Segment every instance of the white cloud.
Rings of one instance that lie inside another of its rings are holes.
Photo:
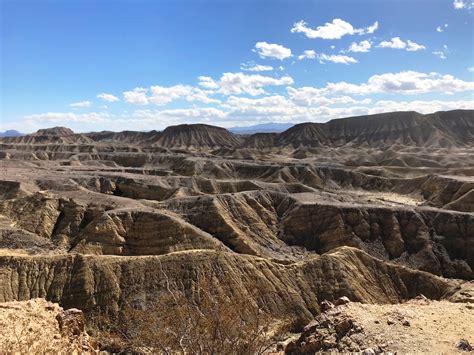
[[[254,51],[262,58],[273,58],[281,60],[291,57],[292,53],[290,49],[278,44],[273,44],[265,42],[257,42]]]
[[[443,60],[447,58],[447,55],[449,52],[448,46],[446,44],[444,45],[442,50],[434,51],[433,50],[432,54]]]
[[[474,73],[474,66],[467,68],[468,71],[472,73]]]
[[[313,50],[305,50],[302,54],[298,56],[298,60],[307,59],[316,59],[316,52]]]
[[[406,50],[409,51],[417,51],[426,49],[427,48],[423,45],[418,44],[409,40],[407,40],[407,46]]]
[[[203,87],[207,89],[218,89],[219,87],[219,86],[211,77],[205,76],[199,76],[198,79],[199,80],[199,84],[198,85]]]
[[[219,103],[220,101],[215,99],[209,98],[206,93],[202,90],[188,85],[183,85],[179,84],[171,87],[155,86],[151,86],[150,89],[151,94],[149,98],[148,97],[149,102],[158,105],[164,105],[184,97],[187,101],[199,101],[205,103]]]
[[[349,52],[369,52],[371,47],[371,43],[369,40],[365,40],[358,43],[354,42],[353,42],[348,49]]]
[[[254,63],[242,63],[240,67],[241,70],[255,72],[270,71],[274,70],[272,66],[259,65]]]
[[[184,109],[172,109],[160,111],[156,112],[154,116],[157,119],[165,118],[181,119],[183,123],[187,121],[182,119],[196,119],[200,121],[212,119],[221,119],[225,118],[225,113],[221,110],[214,108],[188,108]]]
[[[147,105],[149,103],[147,95],[148,89],[138,87],[130,91],[123,92],[124,99],[127,103],[143,105]]]
[[[344,96],[330,97],[324,96],[324,89],[322,89],[311,87],[304,87],[298,88],[288,87],[287,89],[288,95],[291,101],[297,105],[302,106],[309,106],[322,105],[326,106],[331,105],[361,104],[366,105],[371,103],[371,99],[356,100],[349,96]]]
[[[108,102],[112,102],[119,101],[119,99],[115,96],[111,94],[103,93],[99,94],[96,97],[100,99]]]
[[[425,114],[441,111],[460,109],[474,109],[474,101],[465,100],[449,101],[436,100],[426,101],[417,100],[413,101],[392,101],[389,100],[385,101],[377,101],[374,108],[369,111],[371,114],[376,113],[399,111],[414,111]]]
[[[349,23],[341,19],[337,18],[332,20],[332,22],[319,26],[315,29],[308,27],[306,22],[302,20],[294,24],[291,30],[292,33],[303,33],[309,38],[335,39],[339,39],[346,35],[352,35],[359,34],[357,35],[371,34],[375,32],[378,28],[378,22],[376,22],[372,25],[365,28],[356,29]]]
[[[345,65],[357,63],[359,62],[354,58],[349,56],[343,55],[328,55],[323,53],[318,55],[318,59],[320,63],[331,62],[338,64],[347,64]]]
[[[253,74],[249,75],[242,73],[224,73],[218,81],[214,81],[213,79],[206,77],[206,80],[201,80],[200,85],[203,84],[209,86],[209,82],[220,93],[225,95],[246,94],[253,96],[261,95],[265,93],[264,86],[274,86],[289,85],[293,84],[293,79],[289,76],[284,76],[280,78],[275,78],[258,74]]]
[[[351,64],[358,63],[358,62],[355,58],[344,55],[328,55],[323,53],[319,54],[318,54],[313,50],[305,50],[302,54],[298,56],[298,60],[309,59],[316,59],[322,64],[326,63],[327,62],[332,62],[338,64]]]
[[[440,58],[441,59],[445,59],[447,58],[444,52],[442,51],[433,51],[432,54]]]
[[[453,7],[456,9],[473,9],[474,7],[474,1],[468,0],[454,0],[453,3]]]
[[[443,28],[440,26],[439,25],[436,29],[437,32],[443,32]]]
[[[75,108],[86,108],[90,107],[92,103],[89,101],[83,101],[81,102],[73,103],[69,105],[70,107]]]
[[[383,48],[402,49],[403,49],[406,47],[406,43],[403,41],[398,37],[394,37],[389,41],[382,41],[378,46],[378,47]]]
[[[370,99],[358,100],[345,96],[331,98],[320,96],[321,89],[308,87],[296,89],[288,88],[290,98],[280,95],[275,95],[258,98],[249,98],[230,96],[225,103],[218,108],[194,108],[159,110],[138,110],[117,115],[96,112],[80,114],[69,112],[51,112],[35,114],[23,117],[24,119],[3,129],[21,129],[25,131],[33,131],[42,127],[60,124],[87,130],[110,129],[111,125],[125,129],[142,130],[162,128],[171,125],[202,122],[225,126],[234,126],[240,122],[250,122],[254,123],[267,122],[300,122],[307,121],[322,122],[336,118],[385,112],[413,110],[422,113],[429,113],[442,110],[463,109],[474,109],[474,100],[453,100],[449,101],[437,100],[424,100],[405,101],[383,100],[374,102]]]
[[[49,112],[45,113],[35,114],[29,115],[24,117],[29,124],[34,123],[45,125],[43,124],[57,124],[67,122],[93,124],[110,122],[114,115],[107,113],[100,113],[94,112],[79,114],[71,112]]]
[[[381,48],[403,49],[407,50],[408,51],[415,51],[422,50],[426,49],[426,47],[422,45],[416,43],[408,39],[406,43],[398,37],[395,37],[388,41],[383,41],[377,46]]]
[[[340,93],[359,95],[365,95],[383,93],[418,94],[432,92],[440,92],[449,94],[458,92],[474,90],[474,82],[468,82],[455,78],[451,75],[442,75],[438,73],[423,73],[412,71],[404,71],[397,73],[388,73],[371,76],[366,83],[358,85],[344,82],[330,83],[323,89],[324,93]]]
[[[206,92],[199,88],[197,88],[187,85],[179,84],[171,87],[152,86],[148,89],[142,88],[137,88],[131,91],[124,92],[124,98],[127,103],[142,105],[152,104],[159,105],[165,105],[179,99],[184,99],[190,102],[197,101],[205,103],[219,103],[219,100],[210,98]]]

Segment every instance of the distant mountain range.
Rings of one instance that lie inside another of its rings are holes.
[[[275,123],[269,122],[271,123],[266,123],[255,125],[244,127],[234,127],[227,129],[231,132],[235,134],[243,134],[266,133],[280,133],[292,127],[295,123]]]
[[[15,130],[7,130],[3,132],[0,132],[0,137],[14,137],[23,136],[24,134]]]
[[[134,131],[112,132],[107,131],[78,134],[64,127],[56,127],[40,130],[34,134],[17,137],[2,137],[3,142],[30,144],[60,143],[65,144],[93,144],[97,142],[118,142],[137,145],[159,147],[167,149],[177,148],[182,149],[190,148],[201,149],[279,149],[287,147],[295,149],[327,146],[338,147],[343,145],[372,147],[395,146],[411,146],[445,148],[464,146],[472,146],[474,142],[474,110],[454,110],[424,115],[416,112],[395,112],[338,119],[323,123],[301,123],[296,125],[271,123],[249,127],[237,127],[230,130],[219,127],[202,124],[186,124],[168,127],[162,131],[138,132]],[[291,127],[281,132],[272,132],[269,130],[283,130],[285,125]]]

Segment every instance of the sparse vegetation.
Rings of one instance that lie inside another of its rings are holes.
[[[105,349],[116,351],[174,353],[201,354],[262,354],[276,344],[284,328],[276,329],[272,317],[255,304],[256,297],[230,299],[219,293],[210,280],[201,278],[192,283],[191,291],[187,291],[175,284],[171,284],[163,271],[166,282],[166,290],[154,301],[138,301],[126,304],[117,317],[98,313],[90,317],[90,324]]]

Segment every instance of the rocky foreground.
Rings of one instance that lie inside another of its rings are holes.
[[[387,353],[455,353],[472,352],[473,348],[468,339],[474,332],[474,303],[457,303],[442,301],[431,301],[423,296],[419,296],[407,302],[394,305],[375,305],[350,302],[346,297],[336,300],[335,305],[330,302],[324,302],[325,310],[304,328],[302,333],[286,340],[279,348],[284,348],[286,354],[296,354],[322,352],[360,352],[364,354]],[[471,302],[473,299],[474,293],[471,293]],[[459,323],[460,318],[464,322]]]
[[[0,303],[0,348],[3,353],[55,353],[59,352],[72,353],[93,353],[98,352],[98,343],[88,335],[85,329],[85,319],[82,311],[75,309],[65,310],[57,304],[49,302],[43,299],[34,299],[27,301],[16,301]]]
[[[273,329],[270,337],[275,345],[286,334],[303,332],[302,338],[287,345],[302,353],[308,337],[318,339],[311,351],[335,350],[414,351],[457,351],[453,344],[463,338],[472,344],[472,329],[463,326],[471,323],[470,293],[474,270],[474,111],[455,111],[425,115],[409,112],[342,119],[323,124],[299,124],[280,134],[235,135],[222,128],[203,125],[174,126],[160,132],[101,132],[77,134],[63,127],[42,130],[30,135],[0,139],[0,303],[43,298],[66,309],[75,308],[84,312],[87,327],[100,337],[100,346],[111,351],[146,349],[177,350],[188,352],[207,345],[210,352],[232,352],[239,343],[241,354],[272,348],[263,340],[250,349],[242,339],[241,324],[234,322],[242,317],[246,339],[263,339],[262,329]],[[329,310],[326,304],[342,297],[350,299],[347,316],[366,331],[349,342],[329,328],[314,335],[319,326],[302,329]],[[397,335],[404,331],[420,342],[391,345],[389,337],[375,341],[375,332]],[[215,324],[207,320],[221,318],[231,339],[206,339]],[[442,332],[449,320],[436,311],[437,307],[460,317],[448,338]],[[387,323],[385,313],[399,308],[411,326]],[[172,328],[174,334],[187,330],[177,340],[161,330]],[[444,344],[424,342],[424,336],[442,340]],[[364,312],[375,313],[365,324]],[[197,344],[195,339],[205,339],[208,345]],[[141,329],[140,324],[160,325]],[[184,304],[193,317],[179,307]],[[177,320],[188,327],[175,327]]]
[[[435,348],[437,353],[468,353],[474,350],[468,339],[474,332],[474,284],[467,284],[461,299],[450,301],[432,301],[423,296],[419,296],[407,302],[398,304],[365,304],[351,301],[346,297],[339,298],[334,302],[322,301],[322,313],[303,328],[302,333],[297,334],[285,333],[280,336],[280,341],[270,346],[266,352],[274,354],[308,354],[320,352],[331,352],[372,354],[379,353],[431,353]],[[99,335],[95,338],[90,336],[84,329],[85,320],[82,312],[76,309],[63,310],[59,305],[40,299],[20,302],[16,301],[0,304],[0,325],[2,329],[0,336],[0,348],[6,352],[20,351],[25,353],[48,352],[58,352],[97,353],[103,340]]]

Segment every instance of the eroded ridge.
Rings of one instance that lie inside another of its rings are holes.
[[[337,120],[324,124],[297,125],[280,134],[235,135],[222,128],[203,125],[173,126],[161,132],[106,132],[78,134],[63,128],[41,130],[29,136],[0,139],[0,302],[41,298],[88,312],[99,309],[109,314],[120,314],[125,304],[154,302],[171,284],[191,294],[196,280],[209,279],[222,297],[248,299],[279,320],[295,319],[305,323],[321,312],[321,302],[345,296],[362,303],[398,303],[421,295],[436,300],[466,300],[461,294],[474,276],[474,118],[472,111],[454,111],[429,115],[404,113]]]

